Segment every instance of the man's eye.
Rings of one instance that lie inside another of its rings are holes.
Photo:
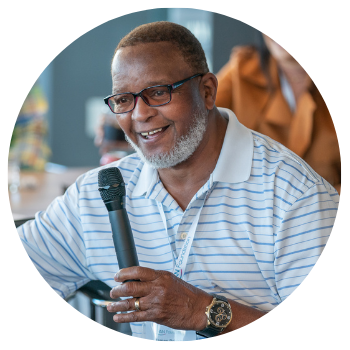
[[[156,90],[154,93],[155,96],[163,96],[166,92],[167,91],[161,90]]]
[[[115,104],[118,105],[126,104],[131,102],[133,98],[133,96],[131,95],[123,95],[119,96],[116,96],[114,99]]]
[[[154,88],[156,89],[151,89],[148,91],[147,92],[148,97],[152,99],[162,99],[167,98],[167,97],[169,94],[169,92],[167,88]]]

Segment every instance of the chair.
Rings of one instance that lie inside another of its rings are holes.
[[[122,324],[119,324],[113,321],[113,313],[109,313],[106,308],[110,302],[115,302],[116,299],[110,299],[110,292],[111,288],[103,282],[98,280],[94,280],[89,282],[76,291],[76,292],[65,299],[68,303],[79,311],[82,312],[79,301],[83,296],[87,298],[89,302],[89,311],[87,316],[93,320],[109,328],[128,335],[132,335],[130,325],[126,323]],[[27,218],[29,219],[15,220],[15,226],[17,227],[34,218]]]

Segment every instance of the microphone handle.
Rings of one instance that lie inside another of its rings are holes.
[[[108,212],[111,225],[112,231],[113,240],[117,256],[119,267],[120,269],[135,266],[139,266],[139,263],[136,250],[133,236],[128,216],[124,207],[120,209],[111,211]]]

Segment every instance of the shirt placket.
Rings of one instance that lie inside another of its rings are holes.
[[[169,243],[172,250],[174,259],[177,259],[189,232],[193,219],[197,213],[202,207],[206,198],[210,192],[213,184],[211,176],[207,183],[200,189],[192,199],[185,211],[183,212],[176,202],[167,191],[159,179],[149,195],[149,198],[155,200],[163,205],[164,213],[166,219]]]
[[[196,194],[192,199],[190,203],[184,212],[177,230],[175,238],[176,256],[178,256],[189,233],[190,228],[192,224],[194,218],[199,210],[201,210],[207,197],[210,193],[212,183],[211,178]]]

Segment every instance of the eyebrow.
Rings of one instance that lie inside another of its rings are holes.
[[[145,87],[146,88],[159,85],[171,85],[174,83],[168,83],[168,81],[166,80],[160,80],[156,81],[149,81]],[[133,92],[135,93],[141,91],[131,91],[124,88],[113,88],[112,90],[112,94],[116,94],[126,92]],[[143,90],[142,88],[141,90]]]

